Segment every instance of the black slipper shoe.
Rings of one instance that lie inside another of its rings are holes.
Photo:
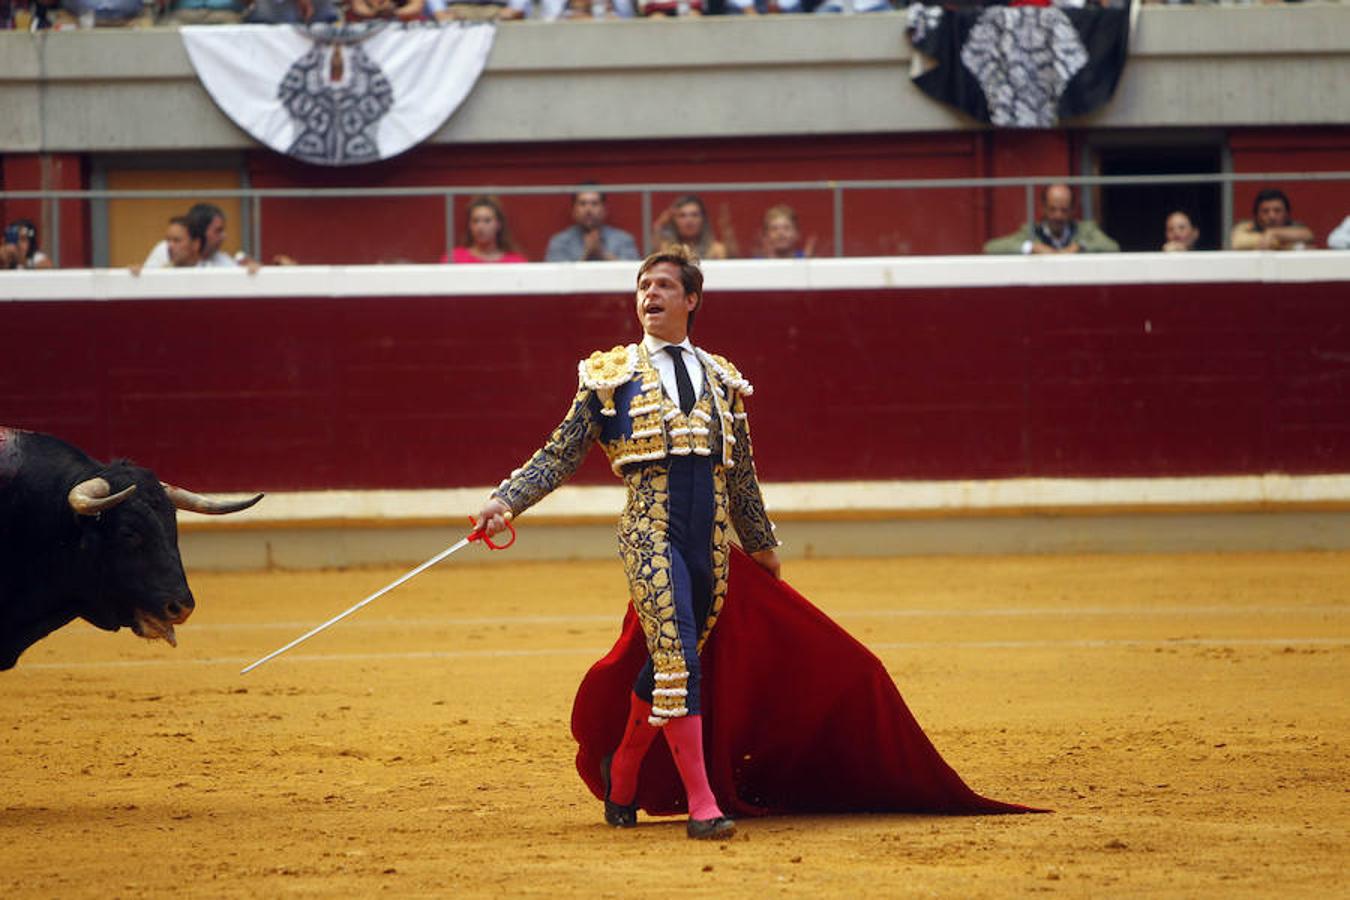
[[[611,782],[610,777],[610,771],[613,753],[602,758],[600,765],[600,773],[605,794],[604,807],[604,818],[609,825],[620,828],[631,828],[637,825],[637,804],[623,805],[612,802],[609,798]]]
[[[730,817],[720,816],[715,818],[701,820],[690,818],[687,823],[687,834],[689,838],[701,840],[715,840],[728,839],[736,833],[736,824]]]

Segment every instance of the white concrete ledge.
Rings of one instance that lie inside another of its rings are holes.
[[[1136,253],[1052,257],[988,256],[891,257],[794,260],[733,260],[704,262],[705,286],[711,295],[742,291],[863,291],[898,288],[993,287],[1016,285],[1063,285],[1350,282],[1350,251],[1309,251],[1290,252]],[[371,297],[495,297],[626,294],[634,290],[636,266],[633,262],[453,266],[439,265],[266,267],[254,276],[241,269],[147,270],[137,277],[122,269],[74,269],[0,272],[0,301],[129,300],[163,299],[184,302],[197,298]]]
[[[776,520],[784,558],[1002,553],[1335,550],[1350,548],[1350,474],[1295,476],[1271,474],[1239,477],[1128,479],[1015,479],[991,481],[782,483],[765,485],[766,502]],[[481,506],[489,487],[448,490],[273,493],[252,509],[221,518],[180,512],[180,547],[189,569],[298,569],[418,563],[467,534],[467,517]],[[472,546],[454,564],[508,564],[533,560],[606,559],[615,555],[614,525],[624,501],[623,487],[608,486],[562,487],[519,519],[519,542],[509,552],[491,553]]]
[[[1281,510],[1350,510],[1350,474],[1303,476],[1269,474],[1250,476],[1177,478],[1019,479],[971,481],[864,481],[767,484],[763,490],[771,515],[787,520],[841,521],[915,517],[1061,514],[1094,515],[1139,513]],[[179,513],[180,526],[187,531],[356,526],[371,527],[467,527],[467,516],[475,513],[492,490],[490,486],[450,489],[290,492],[272,494],[251,509],[225,517],[205,517],[192,513]],[[612,524],[624,505],[624,489],[617,485],[562,487],[524,515],[521,520],[555,524]]]

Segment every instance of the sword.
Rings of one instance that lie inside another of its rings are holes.
[[[485,531],[485,524],[481,526],[470,516],[474,529],[464,538],[347,609],[280,648],[255,661],[241,670],[240,675],[245,674],[287,651],[349,616],[375,600],[450,556],[469,544],[481,539],[490,550],[505,550],[515,542],[516,532],[510,521],[512,515],[508,512],[505,516],[511,539],[503,544],[494,544]]]

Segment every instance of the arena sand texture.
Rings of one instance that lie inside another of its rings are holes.
[[[479,566],[464,558],[445,563],[284,657],[241,678],[239,668],[363,597],[402,570],[192,575],[199,611],[181,630],[178,650],[77,623],[35,647],[0,682],[0,894],[6,897],[567,896],[1175,896],[1184,897],[1347,896],[1350,554],[943,558],[788,562],[788,579],[880,655],[938,748],[975,789],[997,798],[1055,808],[1054,815],[965,818],[871,815],[746,820],[734,841],[708,845],[687,841],[680,820],[645,821],[632,832],[610,830],[574,771],[568,717],[575,684],[616,637],[624,595],[619,565],[605,562]]]

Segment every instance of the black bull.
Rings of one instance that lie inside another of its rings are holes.
[[[161,638],[176,646],[174,626],[186,620],[195,606],[178,551],[175,508],[220,515],[251,507],[262,495],[234,503],[214,500],[160,482],[152,472],[120,459],[104,465],[75,447],[49,435],[0,427],[0,671],[11,669],[27,647],[78,617],[111,632],[127,626],[144,638]]]

